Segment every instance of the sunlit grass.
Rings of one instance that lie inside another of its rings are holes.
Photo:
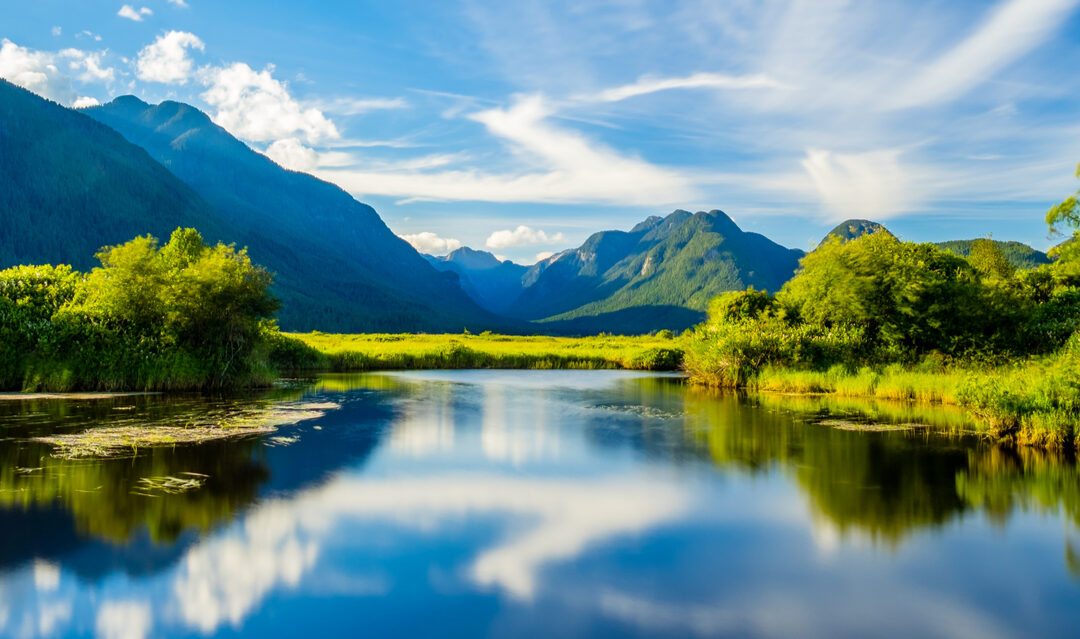
[[[286,344],[275,349],[275,357],[278,367],[287,370],[329,370],[338,372],[403,369],[456,369],[479,368],[504,369],[607,369],[674,370],[681,364],[682,352],[676,340],[668,336],[601,336],[578,338],[539,336],[513,336],[490,334],[327,334],[315,332],[284,334],[303,345]]]

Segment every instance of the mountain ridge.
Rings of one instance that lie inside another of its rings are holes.
[[[508,328],[509,323],[478,306],[463,290],[454,275],[441,272],[389,229],[373,208],[358,201],[337,186],[307,174],[285,169],[228,133],[197,108],[171,100],[152,105],[132,96],[123,96],[105,104],[81,111],[118,131],[128,141],[140,147],[206,200],[234,230],[232,241],[247,245],[253,258],[276,272],[279,292],[284,302],[280,320],[284,328],[295,330],[327,330],[348,332],[380,330],[460,330],[463,326]]]

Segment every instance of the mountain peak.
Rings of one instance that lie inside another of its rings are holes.
[[[823,238],[822,242],[832,236],[838,237],[844,242],[850,241],[869,234],[875,233],[880,231],[891,235],[893,234],[881,224],[873,221],[862,219],[849,219],[842,222],[835,227]]]
[[[455,263],[467,269],[479,270],[496,268],[502,265],[503,261],[499,259],[492,253],[464,246],[450,252],[442,261]]]

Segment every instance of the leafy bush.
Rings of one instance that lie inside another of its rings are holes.
[[[214,388],[263,382],[271,375],[265,339],[278,303],[270,294],[271,275],[251,262],[245,251],[224,245],[208,246],[194,229],[178,229],[163,248],[149,235],[98,252],[102,265],[84,276],[65,266],[17,267],[0,272],[0,337],[5,347],[0,352],[0,385],[7,388],[69,390],[77,388],[119,389]]]

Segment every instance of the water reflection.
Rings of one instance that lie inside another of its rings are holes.
[[[1080,619],[1080,478],[1074,459],[1043,452],[997,448],[963,432],[966,424],[946,408],[920,415],[907,405],[826,405],[819,400],[722,395],[689,389],[676,377],[613,372],[454,371],[328,377],[265,395],[229,399],[133,397],[79,402],[11,403],[1,406],[0,479],[0,636],[165,636],[233,632],[246,636],[353,631],[359,618],[373,634],[553,636],[608,635],[978,635],[1048,634]],[[300,400],[333,402],[341,408],[269,435],[139,451],[123,459],[67,461],[25,437],[127,421],[173,420]],[[856,410],[864,421],[933,423],[935,428],[867,432],[820,425],[824,416],[852,418]],[[187,473],[206,477],[188,490],[147,494],[144,479]],[[1007,606],[1019,575],[1029,586],[1023,605]]]

